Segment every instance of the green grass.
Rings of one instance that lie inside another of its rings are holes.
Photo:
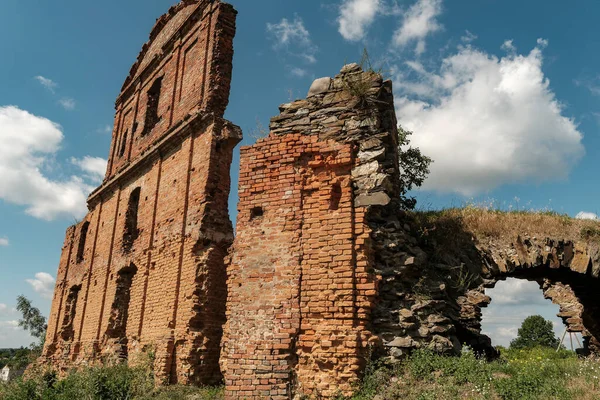
[[[0,384],[0,399],[5,400],[144,400],[200,400],[223,399],[223,388],[202,388],[178,386],[155,387],[153,375],[147,367],[128,368],[125,364],[107,367],[95,367],[85,368],[69,374],[64,379],[58,380],[55,373],[47,372],[33,373],[29,380],[18,380],[5,385]]]
[[[528,350],[503,350],[500,361],[488,362],[477,358],[472,352],[465,352],[459,357],[449,357],[438,355],[428,351],[417,351],[406,361],[401,364],[393,366],[371,365],[358,392],[350,399],[355,400],[390,400],[394,399],[413,400],[496,399],[500,400],[569,399],[600,399],[600,362],[578,359],[573,352],[539,348]]]
[[[489,362],[479,359],[470,351],[466,351],[459,357],[449,357],[422,350],[414,353],[404,362],[393,366],[375,362],[368,366],[366,374],[356,394],[348,400],[457,400],[462,399],[489,400],[585,400],[600,399],[600,361],[579,359],[573,352],[562,350],[557,352],[553,349],[536,348],[527,350],[501,349],[501,358],[497,361]],[[198,400],[223,399],[223,388],[200,388],[179,386],[155,387],[153,374],[147,368],[118,365],[110,367],[92,367],[73,372],[60,381],[51,373],[40,373],[25,381],[19,380],[6,385],[0,385],[0,399],[7,400],[172,400]],[[337,400],[347,400],[341,397]]]

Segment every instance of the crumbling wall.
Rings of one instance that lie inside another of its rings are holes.
[[[230,188],[229,173],[234,146],[241,140],[241,130],[222,118],[228,99],[236,11],[230,5],[217,1],[185,0],[158,20],[116,102],[116,115],[106,180],[88,198],[89,213],[82,222],[68,229],[60,263],[43,360],[65,371],[72,366],[119,358],[134,362],[136,353],[151,352],[155,355],[155,373],[161,382],[217,384],[222,378],[218,364],[222,328],[225,318],[226,280],[224,259],[233,239],[233,230],[228,214],[227,200]]]
[[[459,221],[437,221],[427,224],[409,214],[401,213],[402,229],[382,229],[375,233],[385,235],[393,245],[376,253],[392,263],[376,263],[376,268],[382,279],[373,316],[373,332],[382,339],[383,348],[382,355],[393,360],[400,360],[415,349],[426,348],[449,354],[458,354],[465,344],[492,359],[498,355],[489,337],[481,334],[481,309],[493,301],[485,292],[499,281],[511,277],[538,282],[545,297],[561,307],[559,315],[570,332],[581,332],[584,338],[584,352],[598,352],[598,324],[600,320],[599,303],[594,295],[600,288],[600,254],[597,243],[581,240],[542,239],[523,234],[510,240],[491,237],[480,238]]]
[[[419,347],[457,354],[465,343],[493,358],[496,354],[489,339],[481,334],[481,308],[490,303],[485,289],[510,276],[537,281],[547,297],[561,306],[561,315],[570,331],[583,333],[588,350],[600,352],[600,305],[595,297],[600,288],[600,252],[594,243],[538,239],[522,234],[505,247],[493,241],[483,243],[458,224],[445,231],[431,229],[401,210],[397,128],[391,82],[354,64],[345,66],[337,77],[315,80],[307,98],[280,106],[281,114],[271,120],[269,136],[242,150],[236,242],[227,209],[233,148],[241,139],[241,130],[222,118],[228,101],[236,11],[229,5],[216,0],[184,0],[158,20],[117,98],[115,124],[105,181],[88,199],[89,214],[66,232],[42,360],[64,371],[74,366],[115,359],[127,359],[134,364],[136,354],[153,353],[155,374],[161,383],[217,384],[224,378],[227,399],[286,399],[305,395],[324,399],[351,394],[370,357],[385,357],[397,361]],[[451,237],[459,246],[440,245]]]
[[[377,339],[371,332],[371,312],[377,291],[376,277],[372,272],[373,264],[371,226],[397,207],[398,187],[397,131],[391,83],[375,73],[361,70],[357,64],[345,66],[335,79],[324,78],[314,82],[307,99],[280,106],[281,114],[271,120],[270,135],[253,146],[242,148],[237,228],[228,275],[227,321],[224,332],[222,362],[227,398],[286,399],[294,395],[331,397],[339,393],[351,393]]]

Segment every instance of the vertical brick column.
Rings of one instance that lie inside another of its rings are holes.
[[[396,124],[390,82],[385,82],[375,73],[362,71],[357,65],[348,65],[334,79],[324,78],[315,81],[307,99],[280,106],[281,114],[272,119],[269,137],[241,150],[241,163],[237,231],[228,272],[227,322],[224,330],[221,364],[225,378],[227,399],[287,399],[299,394],[330,398],[339,393],[350,394],[366,362],[370,345],[375,339],[370,331],[370,316],[376,294],[376,277],[369,272],[373,262],[371,255],[371,219],[377,216],[376,209],[393,206],[392,199],[398,196],[398,179]],[[354,86],[362,88],[362,93],[352,90]]]

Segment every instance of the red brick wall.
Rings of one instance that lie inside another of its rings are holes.
[[[312,89],[308,99],[281,106],[282,115],[272,119],[270,135],[253,146],[242,148],[237,227],[228,274],[227,322],[224,329],[222,365],[228,399],[287,399],[296,395],[331,398],[339,393],[350,394],[366,363],[370,346],[377,340],[370,331],[371,312],[376,294],[377,278],[369,272],[373,264],[371,253],[372,220],[380,210],[395,206],[391,199],[397,196],[397,184],[390,184],[398,175],[396,125],[390,82],[383,83],[380,76],[364,72],[357,66],[348,66],[333,80],[323,79],[320,91]],[[344,87],[350,80],[361,81],[371,87],[363,99],[353,97]]]
[[[181,2],[158,20],[152,33],[150,42],[145,45],[116,102],[117,113],[106,179],[110,178],[133,162],[175,125],[179,123],[190,113],[198,111],[211,112],[222,118],[228,102],[232,68],[233,40],[235,32],[235,11],[229,4],[205,0]],[[149,89],[158,78],[163,78],[158,107],[159,122],[150,132],[145,129],[146,114]],[[125,153],[120,157],[120,151],[124,142]]]
[[[187,1],[175,7],[158,21],[117,101],[117,113],[107,180],[88,198],[90,211],[83,221],[68,230],[59,267],[44,356],[47,361],[63,370],[82,363],[113,357],[127,358],[134,363],[138,353],[151,350],[156,354],[155,371],[159,380],[169,382],[215,384],[222,378],[219,366],[220,342],[225,315],[226,275],[224,260],[227,249],[233,241],[233,230],[228,214],[227,200],[230,188],[230,168],[234,146],[242,139],[240,129],[221,118],[227,103],[231,73],[232,41],[235,29],[235,12],[231,6],[217,1]],[[153,131],[142,137],[147,89],[158,75],[164,75],[158,114],[163,117]],[[140,193],[137,214],[137,235],[130,249],[124,243],[131,193],[139,188]],[[77,259],[80,231],[85,222],[90,222],[82,260]],[[129,128],[128,148],[123,157],[116,156],[122,134]],[[134,271],[132,279],[118,279],[123,271]],[[198,45],[187,54],[185,69],[180,52]],[[75,302],[67,299],[73,288],[77,289]],[[132,140],[133,122],[139,123]]]

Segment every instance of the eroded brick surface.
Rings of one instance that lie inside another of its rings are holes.
[[[335,79],[320,80],[320,87],[312,87],[310,98],[281,106],[281,115],[272,119],[270,135],[253,146],[242,148],[237,229],[228,276],[227,320],[223,342],[222,366],[225,378],[227,399],[286,399],[296,395],[332,397],[339,393],[350,394],[366,362],[370,345],[376,341],[370,330],[370,317],[377,286],[376,277],[369,272],[372,266],[371,224],[380,211],[394,207],[398,186],[397,139],[391,83],[382,81],[379,75],[362,71],[356,64],[345,67]],[[363,88],[359,95],[352,92],[352,87]]]
[[[229,5],[218,1],[184,0],[159,19],[124,85],[116,103],[116,115],[107,173],[103,184],[91,194],[88,203],[90,211],[82,222],[68,229],[59,268],[44,354],[45,361],[61,369],[111,358],[136,359],[131,356],[143,351],[154,353],[157,378],[163,382],[215,384],[220,381],[219,357],[222,326],[225,320],[226,278],[224,259],[234,236],[227,207],[230,184],[229,171],[234,147],[241,139],[241,130],[222,118],[228,100],[236,11]]]

